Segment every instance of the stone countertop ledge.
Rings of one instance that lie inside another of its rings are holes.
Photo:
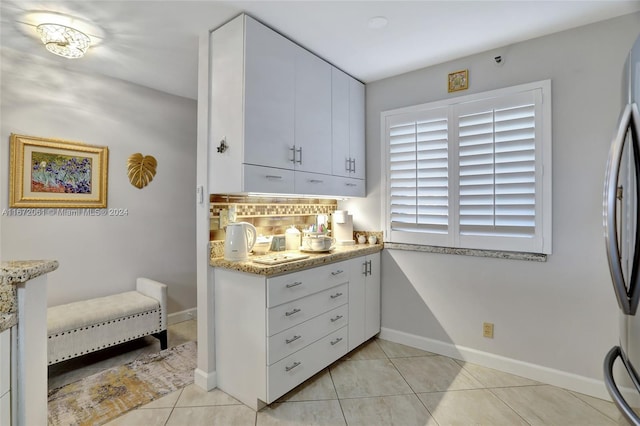
[[[210,265],[214,267],[229,269],[254,274],[261,275],[269,277],[302,270],[314,267],[349,259],[379,252],[383,249],[383,244],[379,243],[377,244],[357,244],[350,246],[338,246],[330,252],[315,253],[292,251],[269,252],[268,255],[292,253],[310,255],[307,258],[274,265],[268,265],[256,263],[251,260],[252,256],[250,255],[248,261],[228,261],[221,257],[211,257],[210,261]]]
[[[30,280],[57,269],[59,265],[57,261],[53,260],[33,260],[29,261],[9,261],[0,263],[0,332],[1,332],[17,324],[17,312],[16,285]]]

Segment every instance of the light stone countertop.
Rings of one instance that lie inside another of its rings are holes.
[[[31,261],[9,261],[0,263],[0,332],[1,332],[17,324],[17,312],[16,285],[27,281],[57,269],[59,265],[57,261],[53,260],[35,260]]]
[[[256,263],[251,260],[252,256],[249,256],[249,261],[228,261],[221,257],[211,257],[210,261],[210,265],[214,267],[229,269],[254,274],[261,275],[269,277],[302,270],[336,262],[379,252],[383,249],[383,245],[379,243],[374,245],[366,244],[357,244],[350,246],[338,246],[330,252],[316,253],[292,251],[269,252],[268,255],[293,253],[309,255],[309,257],[304,259],[273,265],[268,265]]]

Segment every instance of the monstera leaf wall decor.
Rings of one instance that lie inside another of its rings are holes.
[[[144,156],[140,153],[134,153],[128,159],[128,176],[132,185],[140,189],[148,185],[153,179],[156,173],[157,161],[152,155]]]

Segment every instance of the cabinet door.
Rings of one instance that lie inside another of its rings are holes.
[[[349,145],[350,157],[355,160],[353,169],[349,176],[365,180],[365,88],[363,84],[353,78],[349,78]]]
[[[250,164],[293,169],[292,152],[294,141],[294,105],[295,61],[296,47],[292,42],[251,18],[246,16],[245,65],[245,83],[244,162]]]
[[[8,329],[0,333],[0,396],[9,391],[11,380],[10,374],[11,368],[11,341],[10,336],[11,330]]]
[[[0,396],[0,426],[11,426],[11,395],[9,391],[5,394]]]
[[[365,303],[366,299],[365,288],[366,276],[365,278],[366,268],[366,260],[365,256],[350,260],[349,301],[349,321],[348,330],[349,334],[348,345],[348,350],[351,351],[365,341]]]
[[[332,85],[331,89],[332,95],[332,174],[338,176],[348,177],[350,166],[349,162],[350,158],[349,147],[349,83],[350,77],[346,74],[338,69],[332,67]]]
[[[331,174],[331,107],[332,103],[331,94],[331,66],[321,59],[302,48],[297,46],[295,60],[295,169],[308,172]]]
[[[372,337],[376,334],[380,332],[381,322],[381,310],[380,285],[381,281],[380,274],[380,253],[366,256],[367,268],[367,273],[365,287],[365,316],[364,339],[366,340]]]

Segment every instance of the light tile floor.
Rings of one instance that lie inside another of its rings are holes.
[[[274,403],[257,413],[218,389],[206,392],[192,384],[111,421],[107,426],[192,426],[207,425],[260,426],[283,425],[370,425],[429,426],[460,425],[517,425],[600,426],[628,424],[612,403],[520,377],[379,339],[373,339],[321,372]],[[134,344],[125,354],[106,353],[96,362],[78,361],[50,369],[50,387],[55,387],[112,366],[128,362],[146,353],[158,350],[152,339]],[[169,345],[173,346],[195,339],[196,329],[194,320],[169,326]]]

